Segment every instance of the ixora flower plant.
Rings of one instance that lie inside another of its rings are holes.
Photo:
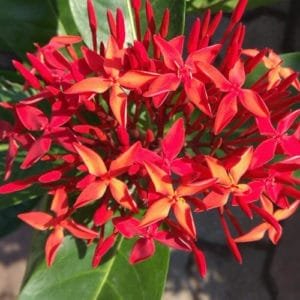
[[[12,103],[3,101],[0,105],[11,118],[0,120],[0,140],[8,143],[5,168],[5,182],[0,185],[0,194],[11,194],[37,185],[48,193],[49,208],[20,213],[18,218],[36,229],[47,233],[44,241],[46,264],[51,268],[38,276],[39,281],[47,284],[46,273],[55,268],[58,282],[64,267],[62,251],[71,240],[64,235],[71,235],[88,246],[90,265],[97,270],[85,279],[94,282],[100,276],[107,277],[117,257],[122,257],[124,263],[136,264],[153,257],[157,245],[162,244],[170,248],[192,253],[201,276],[205,276],[207,270],[205,256],[198,243],[196,220],[211,210],[216,210],[229,248],[238,262],[243,262],[238,243],[259,241],[266,235],[275,244],[280,240],[282,233],[281,221],[291,216],[299,206],[300,192],[297,186],[300,181],[295,175],[300,163],[299,98],[300,85],[297,72],[284,66],[281,58],[270,49],[243,49],[245,27],[240,21],[248,1],[240,0],[219,40],[213,38],[222,18],[222,11],[212,16],[208,10],[201,20],[196,19],[188,36],[179,35],[168,39],[170,16],[168,8],[164,13],[160,25],[156,23],[150,1],[146,1],[146,30],[142,33],[141,0],[131,0],[137,38],[131,43],[126,42],[125,16],[119,8],[115,14],[108,10],[107,17],[110,32],[107,40],[99,42],[97,34],[97,17],[92,1],[88,0],[87,4],[92,47],[85,45],[79,35],[54,36],[45,46],[37,46],[36,52],[27,55],[30,66],[13,60],[15,67],[25,80],[25,89],[35,92],[26,98]],[[44,169],[31,176],[10,181],[15,159],[20,149],[25,155],[20,167],[24,171],[39,163]],[[266,70],[254,80],[250,78],[259,64]],[[244,228],[240,225],[240,210],[251,225]],[[84,285],[78,282],[73,293],[86,293]],[[126,251],[121,249],[124,240],[132,240]],[[76,260],[70,271],[76,276],[78,266]],[[122,280],[110,284],[122,285]],[[160,255],[162,259],[167,260],[167,255]]]

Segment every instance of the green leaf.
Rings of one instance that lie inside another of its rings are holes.
[[[37,42],[42,44],[47,42],[52,36],[56,34],[57,24],[57,20],[54,14],[49,1],[33,0],[16,0],[10,1],[4,0],[0,0],[0,4],[1,8],[0,13],[0,48],[2,52],[8,52],[13,53],[21,57],[24,57],[26,52],[34,49],[33,43]]]
[[[187,8],[188,12],[194,12],[199,10],[212,9],[213,12],[220,10],[222,10],[228,12],[232,11],[236,6],[238,1],[239,0],[187,0]],[[249,0],[247,8],[249,9],[253,9],[258,7],[263,6],[271,5],[277,2],[279,0]]]
[[[300,71],[300,52],[296,52],[292,53],[288,53],[280,55],[283,60],[284,61],[283,66],[289,67],[297,71]]]
[[[106,41],[109,33],[106,17],[107,10],[109,9],[115,12],[117,8],[122,9],[125,18],[126,34],[126,42],[131,43],[136,37],[133,14],[132,9],[130,4],[131,0],[117,0],[113,1],[109,0],[93,0],[98,18],[98,40]],[[165,8],[169,7],[171,13],[170,36],[182,33],[183,31],[185,19],[185,0],[154,0],[152,2],[156,16],[157,24],[159,24]],[[73,18],[77,26],[79,31],[83,37],[85,42],[90,46],[92,45],[91,36],[88,20],[86,5],[86,1],[69,0],[71,11],[73,15]],[[143,10],[141,17],[143,25],[143,29],[145,29],[145,13]]]
[[[69,236],[65,238],[63,245],[59,251],[54,265],[48,269],[44,261],[43,244],[46,236],[40,233],[35,238],[33,246],[32,256],[30,259],[24,284],[19,297],[20,300],[59,300],[70,299],[77,300],[106,299],[113,300],[118,299],[131,300],[159,300],[161,297],[166,277],[169,256],[169,252],[167,248],[158,244],[156,254],[150,259],[144,262],[132,266],[128,262],[128,255],[133,244],[132,240],[120,239],[117,245],[104,259],[103,263],[97,268],[93,269],[91,266],[91,261],[95,247],[94,245],[87,247],[82,243],[75,240]]]

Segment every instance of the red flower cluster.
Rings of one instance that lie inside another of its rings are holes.
[[[92,49],[84,45],[77,47],[81,40],[79,36],[58,36],[32,54],[28,54],[29,68],[14,60],[14,66],[25,79],[25,88],[37,91],[34,95],[13,104],[2,102],[0,105],[14,115],[14,123],[1,120],[0,140],[9,142],[6,163],[5,180],[9,179],[13,163],[19,148],[27,152],[20,169],[30,168],[39,161],[52,161],[53,169],[28,178],[6,183],[0,186],[0,194],[12,193],[36,184],[43,186],[53,196],[50,213],[36,211],[20,214],[19,218],[39,230],[52,230],[46,244],[46,262],[51,265],[62,241],[64,229],[77,238],[98,242],[92,263],[95,268],[103,257],[116,242],[118,237],[137,238],[129,259],[132,264],[150,258],[155,252],[155,241],[176,249],[192,252],[202,275],[206,272],[205,256],[197,245],[197,230],[194,220],[210,209],[218,212],[228,245],[238,261],[242,260],[237,243],[260,240],[267,231],[272,242],[277,243],[281,236],[282,229],[279,222],[293,214],[299,205],[300,191],[296,188],[300,180],[294,177],[300,163],[300,127],[297,121],[300,113],[296,106],[300,98],[298,74],[291,69],[283,67],[280,57],[271,50],[242,49],[246,27],[240,23],[247,1],[240,0],[220,41],[215,44],[211,41],[222,17],[222,11],[212,17],[209,11],[200,19],[196,20],[187,39],[182,35],[167,39],[170,16],[166,9],[159,28],[155,22],[152,5],[146,0],[147,30],[142,34],[140,18],[141,0],[132,0],[136,29],[136,40],[130,45],[126,44],[124,17],[121,10],[107,13],[110,35],[107,42],[98,43],[96,14],[91,0],[88,0],[88,12],[93,44]],[[255,214],[254,228],[245,233],[239,224],[237,213],[239,208],[251,220]],[[86,206],[93,208],[89,223],[79,224],[76,215]],[[266,71],[254,83],[246,80],[258,64],[264,64]],[[111,224],[112,231],[108,232],[107,224]],[[92,221],[92,229],[87,228]]]

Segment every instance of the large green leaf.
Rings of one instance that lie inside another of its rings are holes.
[[[117,0],[113,1],[109,0],[93,0],[98,18],[98,40],[106,40],[109,32],[106,17],[107,8],[114,12],[117,8],[121,8],[125,16],[126,28],[126,42],[131,43],[136,36],[134,25],[133,13],[131,7],[130,0]],[[164,9],[169,7],[172,17],[170,27],[170,35],[179,34],[183,32],[185,16],[185,0],[153,0],[152,2],[158,23],[159,25]],[[71,10],[75,22],[86,43],[90,46],[92,45],[91,40],[91,35],[88,24],[88,20],[86,6],[86,1],[69,0]],[[145,14],[143,11],[142,16],[142,20],[145,21]],[[143,22],[144,27],[145,29],[145,22]]]
[[[53,266],[48,269],[44,261],[43,245],[45,236],[39,233],[35,238],[33,249],[23,287],[19,299],[22,300],[60,300],[70,299],[75,300],[107,299],[112,300],[122,299],[127,300],[159,300],[161,297],[166,277],[166,271],[168,266],[169,256],[168,249],[158,244],[155,256],[149,260],[133,266],[128,263],[128,257],[133,241],[120,239],[117,245],[104,259],[103,263],[97,268],[93,269],[91,266],[91,260],[94,250],[94,245],[87,247],[81,243],[77,243],[72,237],[66,237],[63,245],[60,249],[55,262]]]
[[[44,43],[48,41],[50,37],[56,34],[57,24],[57,20],[53,11],[50,1],[32,0],[14,0],[10,1],[4,0],[0,0],[0,4],[1,8],[0,13],[0,48],[2,52],[8,52],[13,53],[21,57],[25,56],[26,51],[30,51],[34,49],[34,42]]]
[[[283,65],[287,67],[290,67],[297,71],[300,71],[300,52],[296,52],[292,53],[288,53],[280,55],[284,62]]]
[[[227,12],[231,11],[236,7],[238,0],[187,0],[187,8],[189,12],[198,11],[200,10],[211,9],[214,11],[223,10]],[[274,4],[274,3],[279,0],[249,0],[248,3],[248,8],[253,8]]]

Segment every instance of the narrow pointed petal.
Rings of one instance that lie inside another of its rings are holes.
[[[248,205],[259,215],[275,229],[276,233],[275,241],[277,242],[280,238],[282,234],[282,228],[279,223],[274,217],[274,216],[268,213],[268,212],[261,208],[251,203]]]
[[[93,255],[92,265],[94,268],[98,266],[100,263],[104,255],[114,246],[116,239],[116,238],[115,234],[112,234],[104,240],[105,241],[100,240],[95,250],[94,257]]]
[[[109,103],[111,109],[114,116],[120,125],[126,128],[127,122],[127,95],[119,85],[114,85],[111,90],[110,94]]]
[[[178,87],[181,81],[176,74],[172,73],[165,73],[167,74],[162,74],[152,81],[148,89],[143,95],[143,96],[148,97],[152,97],[167,93],[168,92],[177,90]]]
[[[123,182],[115,178],[112,178],[109,185],[111,193],[113,197],[119,204],[125,208],[129,209],[130,211],[137,212],[137,206],[136,204],[130,195],[128,189],[127,185]]]
[[[89,23],[90,29],[92,34],[93,48],[96,52],[97,48],[97,18],[94,6],[92,0],[87,0],[87,7]]]
[[[188,64],[192,63],[191,64],[195,63],[199,61],[203,61],[209,64],[210,63],[213,61],[218,54],[221,48],[221,44],[216,44],[214,45],[200,49],[191,53],[188,57],[186,63]]]
[[[81,81],[76,83],[69,88],[63,93],[68,94],[77,94],[93,92],[94,93],[103,93],[109,89],[112,85],[112,84],[111,80],[103,78],[104,77],[91,77],[84,79]]]
[[[253,149],[254,148],[250,147],[249,148],[245,150],[241,156],[240,156],[238,161],[230,170],[230,174],[236,183],[238,183],[240,179],[245,173],[248,169],[251,163],[252,158],[253,154]]]
[[[130,70],[127,72],[118,79],[118,82],[123,86],[130,89],[135,89],[140,88],[144,85],[148,83],[159,76],[159,74],[150,72],[135,70]]]
[[[55,80],[54,79],[48,67],[43,63],[34,55],[30,53],[27,53],[27,57],[34,68],[39,72],[42,77],[46,82],[51,83]]]
[[[280,141],[280,144],[285,154],[289,155],[290,156],[295,156],[300,155],[300,143],[299,139],[297,139],[295,135],[291,135],[289,136],[283,136]]]
[[[32,144],[28,151],[24,160],[21,165],[21,169],[26,169],[30,167],[35,163],[41,159],[44,155],[48,153],[51,147],[52,139],[48,136],[42,136]]]
[[[102,159],[97,153],[85,146],[81,144],[76,144],[74,143],[73,145],[77,152],[88,169],[89,173],[98,177],[100,177],[107,173],[107,169]]]
[[[262,98],[255,92],[249,89],[242,89],[240,93],[238,98],[241,103],[245,108],[246,109],[257,117],[268,118],[270,114],[269,110]]]
[[[268,136],[272,136],[276,134],[277,133],[271,122],[270,118],[256,118],[256,123],[259,130],[260,134]]]
[[[116,26],[117,40],[119,48],[122,50],[125,39],[125,25],[124,16],[122,10],[118,8],[116,14]]]
[[[239,86],[240,87],[244,84],[245,80],[245,75],[244,66],[243,64],[239,59],[235,64],[233,68],[229,71],[229,78],[230,82]]]
[[[228,125],[237,113],[238,110],[237,105],[237,96],[233,93],[228,93],[228,94],[224,96],[219,105],[218,108],[215,119],[214,126],[214,134],[217,135],[221,133],[224,128]]]
[[[101,226],[105,224],[113,217],[114,211],[109,205],[108,201],[106,199],[103,201],[101,201],[101,203],[99,207],[96,210],[93,216],[93,221],[95,226]]]
[[[25,128],[31,131],[39,131],[44,129],[48,124],[48,119],[44,113],[39,109],[33,106],[20,104],[16,106],[16,112],[18,116],[19,119]]]
[[[235,241],[232,237],[228,226],[226,221],[223,215],[220,215],[221,222],[228,246],[236,259],[241,265],[242,261],[242,257],[237,245]]]
[[[59,36],[52,37],[49,43],[52,44],[56,44],[67,45],[65,46],[70,45],[78,43],[82,41],[82,38],[80,36],[70,35],[63,35]]]
[[[101,198],[104,194],[107,188],[107,183],[104,181],[100,180],[91,183],[85,188],[82,191],[78,197],[74,205],[74,208],[78,208],[84,206],[89,203],[96,200]]]
[[[275,155],[275,151],[277,147],[277,141],[274,139],[267,139],[257,146],[255,150],[254,149],[253,158],[251,164],[251,169],[258,168],[262,166],[274,158]]]
[[[278,132],[283,133],[287,132],[292,125],[297,119],[300,115],[300,109],[298,109],[289,114],[278,122],[278,124],[277,128]]]
[[[59,226],[56,226],[54,230],[49,236],[45,245],[45,253],[47,266],[49,267],[53,264],[57,253],[61,244],[62,244],[64,236],[63,233],[63,228]]]
[[[52,216],[46,213],[42,212],[30,212],[26,213],[18,214],[18,218],[29,225],[39,230],[44,230],[48,229],[51,225],[53,218]]]
[[[210,179],[204,180],[187,184],[183,184],[177,187],[176,192],[179,197],[190,196],[194,195],[210,187],[215,183],[217,182],[217,179],[216,178],[212,178]]]
[[[51,203],[51,210],[56,213],[57,216],[62,216],[67,213],[67,212],[69,209],[68,205],[67,194],[64,188],[57,188],[55,192],[54,197]]]
[[[228,201],[229,196],[230,194],[229,192],[219,193],[212,191],[202,200],[204,201],[202,201],[208,211],[209,210],[214,208],[218,208],[224,206]]]
[[[228,175],[227,171],[220,161],[213,157],[209,156],[205,156],[205,159],[208,166],[212,175],[214,178],[218,178],[219,180],[218,182],[221,184],[227,185],[231,185],[231,181]]]
[[[176,71],[179,64],[179,66],[183,65],[183,61],[181,55],[176,48],[172,46],[165,40],[158,35],[154,35],[154,40],[156,44],[161,52],[163,56],[165,65],[171,70]]]
[[[192,248],[193,253],[194,257],[197,267],[199,274],[203,277],[205,277],[207,272],[207,268],[205,256],[203,252],[196,246],[194,245]]]
[[[12,62],[16,70],[21,74],[31,87],[38,90],[41,89],[41,85],[38,79],[37,79],[35,75],[34,75],[26,68],[20,63],[17,61],[13,60]]]
[[[204,113],[209,116],[211,117],[212,115],[211,109],[209,104],[207,95],[204,84],[200,81],[194,78],[190,79],[192,80],[187,80],[184,84],[184,88],[188,98],[194,105]]]
[[[164,156],[167,160],[172,161],[180,152],[184,144],[185,140],[185,133],[184,122],[182,118],[180,118],[175,122],[169,130],[168,132],[163,139],[161,145]]]
[[[283,220],[288,218],[296,212],[300,203],[300,200],[297,200],[293,202],[288,208],[284,209],[280,209],[275,212],[274,217],[279,221]]]
[[[69,220],[65,220],[60,224],[67,230],[75,237],[82,239],[90,240],[96,238],[98,235],[98,233],[82,225],[75,222],[74,220],[68,219]]]
[[[154,164],[149,162],[144,162],[145,167],[154,185],[156,192],[160,193],[163,195],[173,195],[174,192],[173,187],[171,183],[171,179],[170,177],[165,171]]]
[[[167,246],[178,250],[185,251],[189,251],[191,250],[190,246],[182,241],[174,234],[170,232],[166,231],[158,231],[160,232],[156,232],[154,236],[153,236],[155,240]]]
[[[111,175],[116,176],[121,174],[128,168],[136,161],[136,157],[138,153],[141,148],[141,146],[140,142],[136,142],[123,153],[120,155],[114,160],[111,163],[109,171]]]
[[[193,239],[196,239],[196,230],[191,210],[190,206],[187,204],[185,200],[181,199],[177,200],[173,206],[173,211],[176,218],[181,227],[185,230],[185,232],[189,234]]]
[[[264,236],[266,232],[270,227],[270,225],[266,223],[262,223],[251,230],[245,234],[238,237],[234,239],[236,243],[240,243],[251,242],[261,240]]]
[[[167,218],[168,215],[171,208],[172,204],[169,198],[161,198],[163,199],[156,200],[147,210],[140,224],[141,227],[147,226]]]
[[[154,255],[155,251],[155,247],[154,240],[151,238],[141,238],[137,240],[132,249],[131,252],[129,259],[130,264],[134,264],[145,260],[149,258]]]
[[[121,234],[127,238],[132,238],[136,235],[142,234],[142,233],[144,229],[143,228],[139,228],[140,221],[139,220],[132,217],[117,217],[113,219],[113,223],[115,227]]]
[[[231,87],[232,87],[232,83],[228,81],[220,71],[216,68],[210,64],[203,61],[198,61],[196,64],[196,65],[201,72],[205,74],[208,78],[210,78],[213,83],[214,83],[216,87],[222,91],[226,92],[230,91]]]
[[[0,194],[7,194],[12,193],[23,190],[29,187],[36,182],[37,178],[38,177],[34,176],[23,180],[18,180],[4,184],[0,186]]]

